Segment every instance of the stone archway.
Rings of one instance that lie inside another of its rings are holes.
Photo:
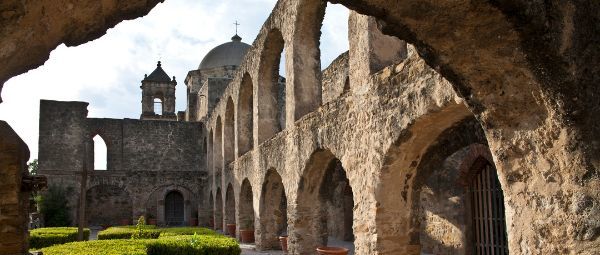
[[[214,229],[217,230],[223,230],[223,202],[222,193],[220,188],[218,188],[216,193],[215,200],[214,221]]]
[[[225,114],[223,130],[223,168],[228,172],[225,174],[230,174],[229,170],[229,165],[235,158],[234,152],[235,144],[235,131],[234,127],[235,111],[235,106],[232,98],[228,96],[225,110]]]
[[[285,44],[281,31],[277,29],[272,29],[267,35],[264,43],[260,61],[257,91],[257,127],[258,135],[257,140],[258,144],[270,138],[278,132],[285,128],[278,119],[285,119],[285,113],[281,112],[279,105],[283,105],[283,102],[278,102],[281,98],[279,95],[279,68],[281,59],[281,55]],[[282,122],[285,126],[285,121]]]
[[[415,172],[409,174],[413,176],[406,183],[406,195],[410,205],[409,212],[410,220],[409,234],[411,241],[410,245],[419,246],[421,253],[430,254],[472,254],[472,244],[469,237],[471,233],[469,225],[470,212],[468,191],[462,181],[464,177],[460,166],[467,158],[473,147],[482,148],[489,154],[489,150],[486,145],[486,137],[478,121],[471,116],[451,126],[437,136],[434,141],[421,156]],[[401,204],[403,198],[397,198]]]
[[[213,195],[213,191],[210,191],[209,198],[209,204],[208,202],[209,210],[209,214],[210,216],[208,220],[210,221],[208,222],[207,223],[209,228],[214,228],[215,223],[214,220],[215,207]]]
[[[227,187],[225,201],[225,206],[224,211],[225,209],[224,219],[225,227],[224,229],[229,231],[231,231],[227,229],[227,225],[234,224],[235,226],[236,222],[236,217],[235,219],[236,211],[236,207],[235,196],[233,186],[230,182]],[[227,234],[234,236],[236,235],[235,231],[234,229],[234,233],[227,232]]]
[[[236,134],[237,140],[237,156],[240,156],[253,149],[254,142],[253,135],[254,117],[253,119],[254,111],[254,99],[252,78],[247,72],[243,76],[238,95],[237,112],[237,130]]]
[[[293,224],[293,233],[290,233],[291,243],[291,252],[302,254],[314,253],[316,247],[325,245],[334,240],[338,242],[354,242],[353,225],[353,214],[354,200],[351,186],[341,162],[328,150],[320,150],[313,153],[302,175],[298,188],[296,214]]]
[[[282,235],[287,235],[287,200],[284,186],[280,175],[273,169],[269,169],[266,174],[262,188],[260,203],[259,207],[260,221],[259,229],[257,231],[257,247],[262,250],[275,249],[281,249],[279,242],[278,237]]]
[[[105,226],[116,225],[131,224],[132,222],[133,213],[131,197],[127,190],[119,186],[106,184],[101,184],[89,188],[86,193],[86,217],[88,226]]]
[[[253,203],[253,197],[252,186],[247,178],[243,180],[239,196],[238,205],[239,203],[238,218],[239,225],[238,227],[240,235],[242,235],[241,231],[250,231],[254,232],[255,226],[254,221],[255,223],[255,217]]]

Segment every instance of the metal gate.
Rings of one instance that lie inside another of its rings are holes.
[[[171,191],[166,195],[165,200],[165,218],[167,226],[180,226],[184,224],[184,201],[183,197],[181,193],[177,191]]]
[[[481,255],[504,255],[509,253],[508,249],[503,198],[503,193],[495,169],[487,160],[486,164],[478,171],[476,176],[471,181],[469,187],[469,193],[471,201],[472,212],[472,230],[474,245],[474,254]]]

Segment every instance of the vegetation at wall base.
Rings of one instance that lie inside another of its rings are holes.
[[[60,244],[68,243],[77,241],[78,233],[78,229],[75,227],[54,227],[50,228],[41,228],[35,229],[30,231],[29,244],[31,249],[38,249],[55,245]],[[89,239],[90,231],[87,227],[84,231],[84,239],[87,240]]]

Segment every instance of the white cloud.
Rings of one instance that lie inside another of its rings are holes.
[[[90,103],[88,108],[90,117],[125,118],[139,118],[141,110],[140,82],[144,75],[153,71],[159,58],[162,60],[164,69],[169,75],[177,77],[177,110],[185,110],[185,86],[183,82],[188,71],[196,68],[205,54],[214,47],[229,40],[234,33],[234,21],[241,23],[238,34],[250,45],[275,4],[275,0],[225,0],[221,1],[171,0],[160,4],[144,17],[120,23],[101,38],[77,47],[58,46],[51,54],[50,58],[43,66],[11,79],[6,82],[2,91],[3,102],[0,106],[0,119],[7,121],[28,145],[31,151],[31,158],[37,158],[39,99],[46,99],[68,101],[86,101]],[[348,49],[347,34],[347,8],[329,4],[322,29],[323,35],[321,39],[322,67],[326,67],[337,56]]]

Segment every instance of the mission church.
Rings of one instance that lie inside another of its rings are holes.
[[[143,215],[153,223],[170,226],[189,225],[213,225],[207,198],[209,185],[206,161],[207,143],[206,131],[203,121],[220,100],[224,90],[232,79],[250,45],[243,42],[241,37],[236,34],[227,42],[210,50],[196,70],[190,70],[185,80],[187,95],[186,111],[176,112],[175,101],[176,79],[167,74],[159,60],[156,68],[141,81],[142,112],[139,120],[123,119],[87,118],[87,102],[66,102],[42,100],[40,106],[39,173],[47,176],[49,185],[57,185],[71,190],[68,199],[72,224],[76,224],[80,194],[85,191],[85,218],[88,226],[101,226],[133,223],[136,218]],[[93,169],[95,159],[93,137],[100,136],[107,148],[106,169]],[[280,96],[284,95],[284,78],[280,77]],[[88,173],[83,177],[82,172]]]

